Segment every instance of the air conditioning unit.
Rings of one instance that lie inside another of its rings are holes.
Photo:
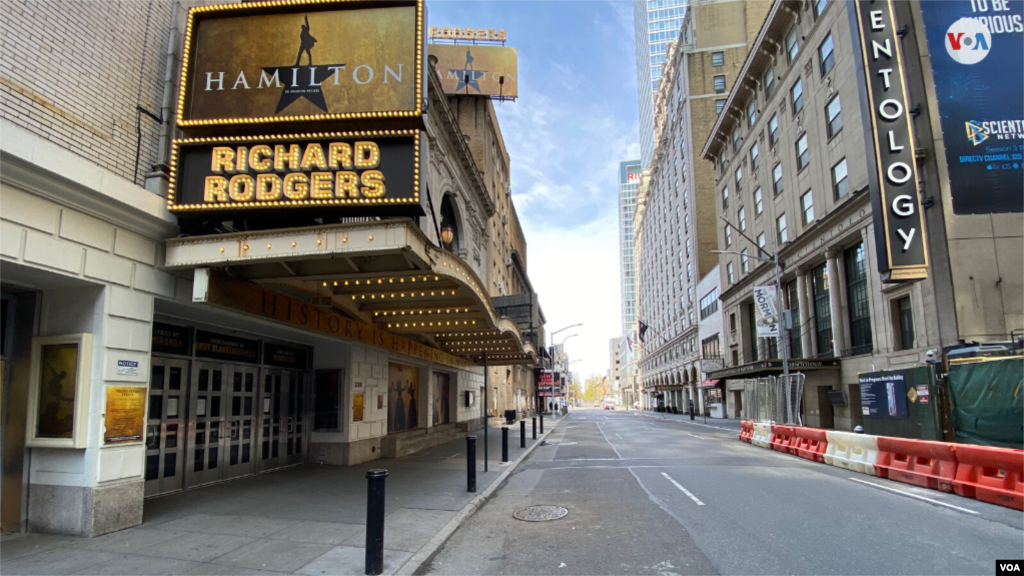
[[[513,265],[513,261],[512,258],[507,258],[505,262],[507,266],[511,266]]]
[[[502,217],[502,223],[503,225],[507,225],[508,223],[508,216],[507,214],[503,214]]]

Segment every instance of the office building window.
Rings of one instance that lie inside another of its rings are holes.
[[[791,96],[793,112],[795,114],[799,113],[802,109],[803,105],[803,95],[802,80],[798,79],[791,89]]]
[[[692,263],[687,263],[686,268],[686,277],[687,281],[692,280]]]
[[[687,288],[687,303],[690,304],[693,302],[694,290],[692,286],[691,286]]]
[[[743,176],[741,166],[735,170],[735,179],[737,192],[741,191],[742,189]]]
[[[836,135],[842,128],[841,105],[839,96],[837,95],[829,102],[826,108],[827,126],[828,135],[830,138]]]
[[[835,62],[832,34],[829,34],[819,49],[821,72],[824,77],[834,66]]]
[[[712,63],[714,67],[720,67],[724,65],[724,52],[712,52]]]
[[[774,93],[776,85],[776,80],[773,66],[766,71],[764,76],[763,81],[765,87],[766,101],[771,98]]]
[[[814,220],[813,195],[811,190],[808,190],[805,194],[801,196],[801,209],[802,211],[804,224],[811,224]]]
[[[713,77],[713,82],[715,93],[722,93],[726,92],[726,79],[725,75],[717,75]]]
[[[781,214],[777,219],[777,241],[780,246],[788,241],[788,233],[786,219],[786,214]]]
[[[779,128],[778,115],[775,113],[769,121],[768,127],[769,131],[769,139],[770,145],[775,145],[779,138]]]
[[[754,303],[750,302],[747,307],[748,324],[747,329],[748,350],[745,356],[748,362],[753,362],[758,360],[757,332],[756,325],[756,312]]]
[[[745,232],[747,227],[746,220],[745,211],[745,207],[740,207],[738,211],[739,228],[741,232]]]
[[[757,237],[757,242],[758,246],[763,253],[766,253],[766,235],[762,231]]]
[[[804,133],[798,140],[796,144],[797,166],[799,171],[807,166],[809,162],[809,146],[807,133]]]
[[[718,295],[718,289],[714,288],[700,300],[700,318],[702,321],[718,310],[719,306]]]
[[[721,355],[719,334],[713,336],[702,340],[702,358],[719,358]]]
[[[748,103],[746,111],[747,115],[748,123],[748,127],[753,127],[757,118],[756,101],[753,97]]]
[[[814,0],[813,5],[813,10],[815,19],[817,19],[825,9],[828,4],[828,0]]]
[[[730,285],[734,283],[734,268],[733,263],[729,262],[731,263],[727,263],[726,272],[727,270],[727,281]]]
[[[793,328],[789,332],[789,356],[792,358],[802,358],[803,354],[801,338],[802,328],[800,324],[800,314],[797,279],[786,284],[785,288],[787,305],[791,315],[792,323]]]
[[[914,348],[915,344],[915,339],[914,324],[910,296],[906,296],[896,300],[893,304],[898,322],[899,334],[898,349],[903,350],[908,350]]]
[[[745,274],[749,272],[749,258],[745,247],[741,252],[741,271]]]
[[[759,166],[759,145],[755,142],[751,148],[750,151],[751,164],[752,170],[756,170]]]
[[[716,99],[715,102],[716,114],[720,114],[724,108],[724,107],[726,100],[724,99]]]
[[[729,321],[730,331],[735,332],[736,330],[736,317],[735,313],[730,313],[729,317]]]
[[[753,196],[755,212],[755,216],[760,215],[763,211],[763,199],[762,190],[759,186],[754,192]]]
[[[812,275],[814,292],[813,296],[815,312],[815,325],[818,356],[830,356],[834,355],[831,322],[831,311],[829,297],[829,279],[826,265],[822,264],[812,270]]]
[[[799,52],[798,35],[796,27],[794,26],[787,35],[785,39],[785,44],[789,62],[791,62],[795,59]]]
[[[725,187],[722,192],[722,204],[723,210],[728,208],[729,204],[729,191],[728,187]]]
[[[773,191],[776,196],[780,194],[784,189],[782,170],[781,163],[775,165],[772,172],[773,176]]]
[[[724,232],[725,246],[730,247],[732,243],[732,234],[731,230],[732,230],[731,226],[724,226]]]
[[[870,310],[865,259],[866,255],[862,242],[844,252],[847,289],[848,309],[851,338],[850,342],[853,354],[866,354],[871,352],[872,338],[870,319]]]
[[[845,158],[844,158],[832,168],[832,179],[834,196],[836,200],[840,199],[848,194],[848,181],[847,166]]]
[[[693,240],[688,238],[686,241],[685,246],[685,253],[687,257],[689,257],[691,253],[692,241]]]
[[[740,136],[738,128],[737,128],[732,131],[731,138],[733,152],[737,151],[739,147],[740,140]]]

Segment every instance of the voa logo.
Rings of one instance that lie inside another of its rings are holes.
[[[973,18],[961,18],[949,27],[946,35],[945,44],[947,52],[951,58],[959,63],[969,65],[975,64],[983,60],[989,54],[991,43],[991,35],[987,26],[980,20]]]

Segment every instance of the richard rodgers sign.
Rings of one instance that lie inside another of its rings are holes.
[[[890,0],[857,0],[857,13],[868,98],[877,171],[869,170],[879,269],[889,280],[907,280],[927,277],[928,259],[920,203],[915,155],[897,29]]]
[[[415,130],[319,134],[186,139],[175,141],[172,151],[170,210],[182,216],[193,211],[202,213],[214,210],[225,210],[334,207],[361,205],[419,205],[419,170],[420,148],[419,132]]]

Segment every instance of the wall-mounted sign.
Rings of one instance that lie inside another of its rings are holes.
[[[507,38],[506,29],[474,28],[446,27],[431,26],[429,29],[429,39],[435,40],[493,41],[498,42],[505,42]]]
[[[197,330],[195,348],[197,357],[253,363],[258,363],[260,347],[258,341]]]
[[[518,67],[517,50],[511,47],[440,44],[429,44],[428,53],[437,57],[438,61],[436,68],[445,93],[455,95],[484,95],[514,98],[518,96]]]
[[[861,403],[863,416],[874,418],[909,418],[905,377],[903,372],[883,372],[885,373],[863,374],[859,376]]]
[[[414,129],[364,132],[222,138],[200,138],[175,141],[172,148],[169,210],[183,216],[193,213],[263,209],[365,206],[419,206],[420,133]]]
[[[178,105],[180,128],[211,125],[265,124],[271,122],[317,122],[360,118],[416,117],[422,114],[423,3],[419,0],[392,1],[383,6],[374,2],[319,0],[306,0],[300,4],[288,1],[253,2],[191,8],[186,29]]]
[[[191,337],[192,329],[188,327],[184,327],[161,323],[154,321],[152,335],[152,353],[173,354],[186,356],[191,354]]]
[[[856,15],[860,33],[860,45],[870,111],[869,115],[876,167],[868,171],[876,238],[879,271],[889,280],[907,280],[927,277],[928,258],[919,195],[917,170],[899,39],[896,34],[898,28],[890,0],[857,0]]]
[[[934,80],[947,163],[953,211],[957,214],[1024,212],[1024,117],[1024,91],[1020,90],[1024,82],[1024,1],[1006,1],[946,0],[920,3]]]
[[[764,337],[777,338],[779,335],[779,322],[776,291],[776,286],[753,286],[753,292],[756,314],[756,329],[757,337]]]
[[[106,408],[104,418],[104,444],[113,444],[129,442],[141,442],[143,433],[147,392],[147,387],[107,387]]]
[[[285,346],[268,342],[263,345],[263,363],[270,366],[303,370],[308,368],[309,360],[308,349],[302,348]]]

